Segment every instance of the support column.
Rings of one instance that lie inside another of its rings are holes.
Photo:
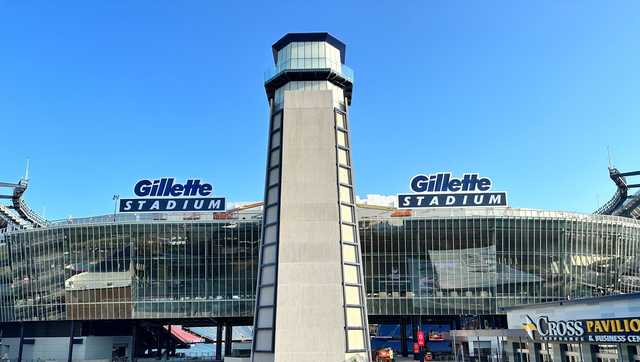
[[[554,362],[559,361],[561,362],[565,360],[566,345],[565,344],[557,343],[553,343],[555,344],[551,344],[552,348],[552,354],[553,360]]]
[[[534,362],[542,362],[541,353],[540,355],[541,348],[540,343],[528,342],[527,344],[527,348],[529,351],[529,361]]]
[[[72,320],[70,323],[70,335],[69,339],[68,358],[68,362],[72,362],[73,356],[73,345],[75,321]]]
[[[20,335],[19,344],[18,357],[17,362],[22,362],[23,349],[24,343],[24,323],[20,323]]]
[[[223,331],[223,327],[222,323],[218,320],[216,327],[217,328],[216,335],[216,347],[215,345],[216,350],[215,357],[216,359],[221,361],[223,360],[222,353],[222,341],[223,337],[222,333]]]
[[[582,361],[583,362],[596,362],[595,353],[593,348],[590,344],[582,343],[581,342],[580,346]]]
[[[504,345],[504,349],[505,353],[510,361],[516,362],[520,362],[519,357],[519,355],[516,348],[514,348],[514,344],[516,343],[511,340],[507,340],[507,341]]]
[[[407,342],[407,322],[406,318],[402,317],[400,323],[400,333],[401,351],[401,355],[404,357],[408,357]]]
[[[413,343],[417,343],[417,339],[418,323],[419,323],[417,318],[413,317],[411,321],[412,329],[412,339]],[[413,345],[412,347],[413,359],[415,360],[419,360],[419,353],[413,353]]]
[[[623,345],[619,345],[618,349],[619,357],[618,361],[633,361],[634,355],[634,351],[636,347],[635,345],[621,344]]]
[[[132,327],[131,335],[132,333],[131,346],[130,357],[129,361],[133,362],[135,360],[136,354],[137,327],[135,322],[134,320]]]
[[[161,350],[163,334],[162,333],[162,326],[160,326],[160,330],[157,335],[156,348],[156,357],[159,359],[161,359],[161,354],[162,348]]]
[[[171,348],[172,332],[172,325],[168,325],[168,329],[164,345],[164,350],[163,356],[169,357]]]
[[[225,357],[231,355],[232,353],[232,336],[233,338],[232,330],[233,326],[229,322],[225,324]]]

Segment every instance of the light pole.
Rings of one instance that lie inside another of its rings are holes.
[[[118,201],[120,197],[120,195],[118,194],[114,194],[112,200],[113,198],[114,204],[114,209],[113,220],[115,223],[116,219],[116,216]]]

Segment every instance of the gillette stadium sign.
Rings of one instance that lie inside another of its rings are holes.
[[[152,180],[144,179],[137,182],[134,187],[134,194],[139,198],[125,199],[120,199],[119,212],[190,212],[205,211],[212,212],[225,211],[226,205],[225,198],[217,197],[209,197],[213,192],[213,188],[211,184],[202,182],[200,179],[190,179],[183,183],[176,182],[174,178],[167,178],[169,177]]]
[[[454,176],[449,172],[441,172],[429,175],[420,174],[413,177],[410,182],[410,187],[413,193],[409,194],[398,194],[398,208],[431,208],[454,207],[507,207],[507,196],[506,192],[498,192],[492,191],[493,184],[490,178],[486,177],[482,177],[477,173],[465,173],[459,178]]]

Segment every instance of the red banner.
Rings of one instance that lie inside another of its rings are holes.
[[[420,329],[417,333],[418,344],[421,348],[422,347],[425,345],[425,339],[424,332],[421,330]]]

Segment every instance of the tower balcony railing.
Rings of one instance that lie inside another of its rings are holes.
[[[334,62],[330,61],[325,58],[294,58],[281,62],[276,65],[271,67],[264,72],[264,80],[266,84],[280,74],[286,71],[314,71],[329,70],[340,75],[351,82],[354,83],[354,73],[351,68],[339,62]]]

